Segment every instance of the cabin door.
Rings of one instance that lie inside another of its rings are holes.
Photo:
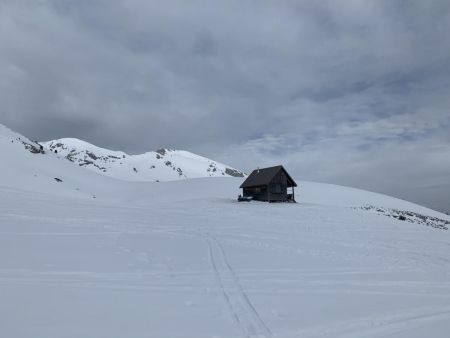
[[[287,178],[285,174],[283,172],[281,175],[281,187],[283,191],[287,191]]]
[[[282,172],[280,177],[281,183],[281,192],[283,195],[283,200],[287,199],[287,178],[284,172]]]

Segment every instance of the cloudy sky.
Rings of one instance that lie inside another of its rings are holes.
[[[348,185],[382,192],[425,204],[439,210],[450,211],[450,1],[377,1],[225,0],[221,1],[83,0],[0,0],[0,122],[34,139],[45,140],[63,137],[77,137],[103,147],[137,153],[162,147],[190,150],[246,170],[259,166],[282,163],[296,178]]]

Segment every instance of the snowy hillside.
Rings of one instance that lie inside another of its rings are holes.
[[[63,156],[72,162],[99,173],[112,177],[124,180],[133,181],[165,181],[189,178],[230,176],[235,177],[244,177],[243,173],[235,169],[201,156],[186,151],[166,149],[162,149],[139,155],[129,155],[120,151],[113,151],[101,148],[81,140],[70,138],[65,138],[42,143],[46,148]]]
[[[67,338],[94,337],[98,338],[149,337],[167,338],[254,337],[292,338],[301,337],[350,337],[447,338],[450,331],[450,233],[445,224],[450,218],[438,212],[395,198],[360,190],[331,185],[297,181],[296,195],[299,204],[237,203],[236,198],[243,178],[204,178],[163,182],[131,182],[103,176],[60,158],[60,154],[41,153],[38,145],[0,126],[0,305],[0,332],[2,337],[23,338]],[[402,221],[395,210],[412,213]],[[442,222],[442,227],[431,227],[432,222]]]

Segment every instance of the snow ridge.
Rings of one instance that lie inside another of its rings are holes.
[[[191,178],[212,177],[245,177],[244,173],[238,170],[207,158],[197,155],[187,151],[168,149],[165,148],[137,155],[130,155],[121,151],[114,151],[101,148],[84,141],[73,138],[63,138],[42,143],[46,149],[61,155],[70,161],[93,171],[115,178],[128,181],[167,181]]]

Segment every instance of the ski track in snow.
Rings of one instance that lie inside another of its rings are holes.
[[[272,333],[263,321],[244,290],[236,274],[230,264],[222,245],[214,236],[207,234],[206,239],[208,244],[210,264],[214,271],[224,298],[234,320],[242,331],[245,337],[272,337]]]
[[[365,337],[370,338],[390,336],[413,329],[427,323],[431,323],[436,321],[447,320],[450,318],[450,307],[442,308],[417,308],[382,316],[374,316],[348,321],[329,323],[325,326],[312,327],[284,333],[286,337],[298,337],[303,336],[314,338],[316,337],[327,336],[338,338],[361,338]]]

